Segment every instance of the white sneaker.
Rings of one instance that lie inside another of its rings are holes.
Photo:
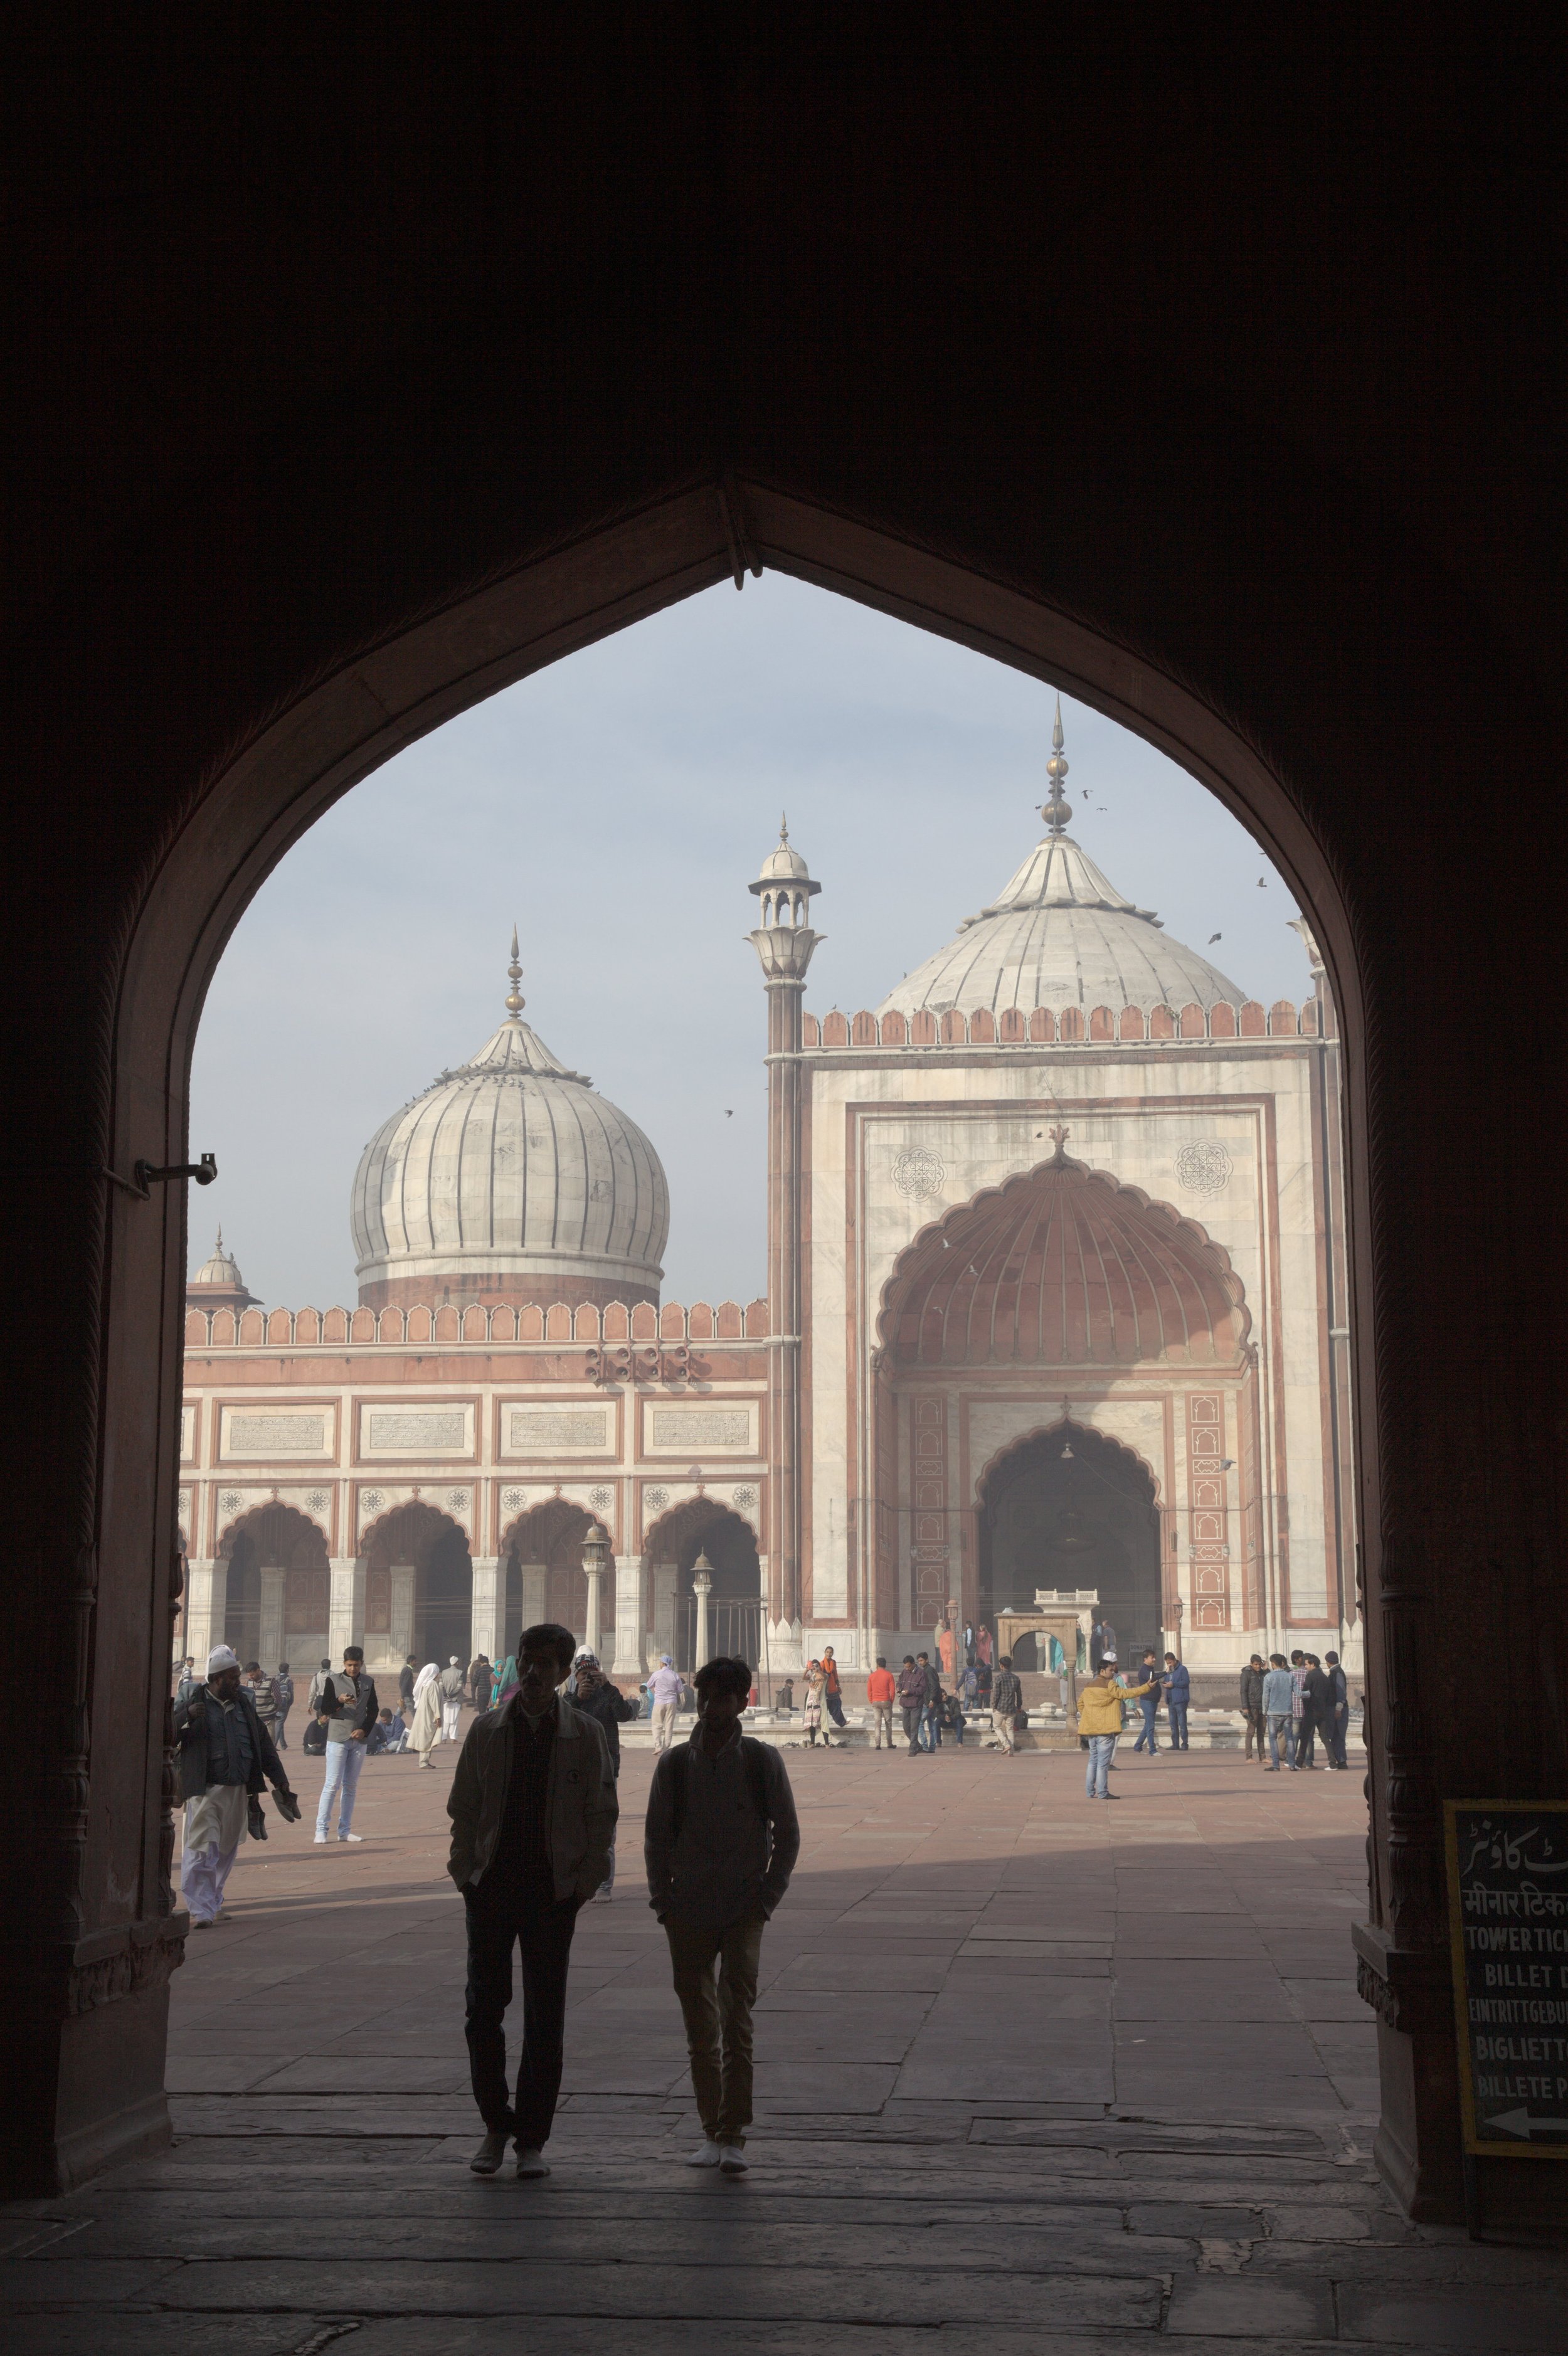
[[[341,1833],[336,1837],[340,1842],[358,1843],[362,1840],[363,1837],[349,1832],[347,1833]]]
[[[514,2175],[518,2179],[545,2178],[551,2172],[539,2149],[518,2146]]]
[[[704,2140],[697,2151],[687,2158],[684,2164],[696,2168],[710,2168],[720,2166],[722,2156],[720,2147],[711,2140]]]
[[[747,2172],[748,2165],[743,2150],[740,2147],[729,2146],[720,2148],[720,2164],[722,2173],[735,2175]]]
[[[328,1837],[325,1833],[317,1831],[314,1837],[315,1845],[325,1845]]]

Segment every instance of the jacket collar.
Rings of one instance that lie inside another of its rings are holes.
[[[573,1740],[581,1737],[585,1721],[575,1707],[561,1694],[558,1693],[554,1704],[556,1739]],[[514,1691],[499,1708],[496,1722],[509,1727],[521,1713],[517,1691]]]

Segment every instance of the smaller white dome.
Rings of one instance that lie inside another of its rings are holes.
[[[819,892],[820,886],[810,879],[807,863],[789,842],[786,817],[781,817],[780,842],[763,862],[756,879],[749,888],[759,894],[780,884],[797,885],[808,895]]]
[[[191,1282],[202,1286],[220,1286],[230,1289],[241,1289],[244,1281],[233,1256],[225,1250],[220,1226],[217,1234],[214,1252],[197,1272]]]

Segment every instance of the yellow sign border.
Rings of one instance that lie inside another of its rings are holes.
[[[1479,2140],[1477,2133],[1473,2090],[1474,2063],[1467,2006],[1468,1991],[1465,1963],[1457,1855],[1456,1813],[1490,1809],[1509,1813],[1526,1810],[1568,1817],[1568,1801],[1547,1801],[1444,1799],[1445,1843],[1449,1903],[1450,1954],[1456,2026],[1458,2036],[1464,2150],[1467,2155],[1563,2161],[1568,2158],[1568,2138],[1553,2146],[1536,2146],[1530,2139]]]

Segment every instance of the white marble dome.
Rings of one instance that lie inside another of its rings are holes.
[[[382,1124],[362,1154],[351,1197],[351,1221],[362,1301],[467,1300],[550,1302],[656,1299],[668,1226],[667,1184],[658,1155],[635,1121],[594,1090],[585,1076],[566,1068],[520,1018],[515,943],[510,1016],[478,1052]]]
[[[993,904],[962,924],[955,939],[910,973],[882,1001],[877,1012],[990,1012],[1137,1007],[1243,1004],[1247,995],[1202,956],[1164,934],[1157,916],[1125,898],[1064,830],[1071,811],[1060,790],[1068,765],[1061,756],[1059,716],[1051,773],[1052,792],[1043,809],[1049,829]]]

